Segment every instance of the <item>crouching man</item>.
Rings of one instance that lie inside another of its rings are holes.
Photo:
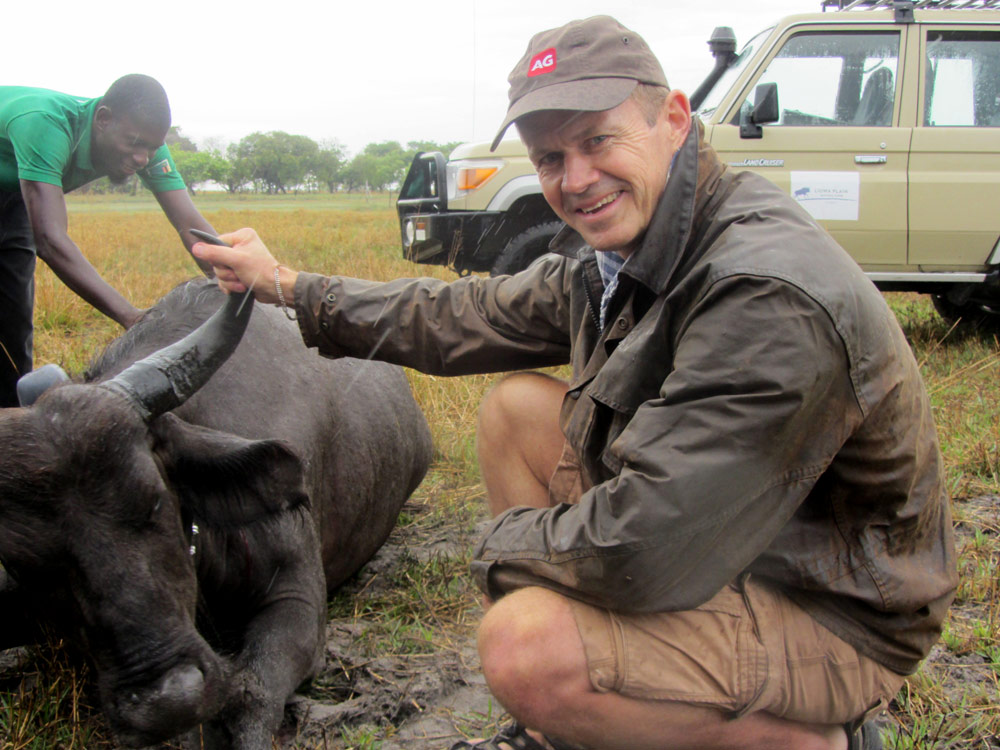
[[[545,197],[566,224],[545,258],[513,277],[377,282],[300,273],[279,265],[250,229],[228,235],[235,249],[195,246],[230,290],[253,287],[259,300],[296,307],[304,341],[330,356],[374,356],[431,373],[454,375],[572,363],[570,382],[525,372],[503,379],[482,405],[478,438],[480,464],[494,521],[477,547],[472,573],[490,602],[478,635],[482,665],[491,690],[518,722],[493,739],[454,746],[484,750],[572,746],[607,750],[683,748],[862,748],[882,745],[868,717],[891,698],[935,642],[957,582],[949,505],[931,411],[914,358],[889,308],[852,259],[786,195],[760,176],[727,170],[704,139],[683,92],[669,89],[661,67],[641,38],[609,17],[596,17],[537,34],[510,76],[510,106],[496,141],[514,123],[536,167]]]

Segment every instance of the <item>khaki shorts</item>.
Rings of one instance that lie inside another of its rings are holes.
[[[855,648],[827,630],[778,590],[748,576],[727,586],[708,602],[691,611],[625,615],[569,600],[583,641],[593,687],[600,692],[612,691],[634,698],[671,701],[719,709],[735,717],[759,710],[802,723],[840,724],[860,721],[881,709],[902,685],[904,677],[858,653]],[[589,487],[568,447],[549,484],[552,502],[573,502]]]

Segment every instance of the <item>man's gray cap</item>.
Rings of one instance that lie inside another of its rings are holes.
[[[530,41],[526,52],[508,77],[510,83],[508,112],[491,146],[494,151],[508,127],[519,118],[532,112],[545,110],[601,111],[613,108],[624,102],[639,82],[669,87],[661,65],[642,38],[609,16],[597,16],[586,19],[573,21],[561,27],[537,33]]]

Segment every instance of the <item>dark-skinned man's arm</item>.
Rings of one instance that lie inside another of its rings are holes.
[[[135,307],[104,280],[86,258],[67,233],[68,224],[66,206],[61,187],[47,183],[25,180],[20,180],[20,186],[34,234],[38,257],[42,259],[65,285],[100,312],[114,320],[125,328],[129,328],[141,317],[142,311]]]
[[[177,231],[190,254],[192,246],[198,241],[188,230],[193,228],[215,234],[215,230],[202,216],[196,207],[186,189],[180,189],[154,193],[167,218]],[[214,278],[214,272],[211,265],[205,261],[197,258],[192,257],[206,276],[210,278]]]

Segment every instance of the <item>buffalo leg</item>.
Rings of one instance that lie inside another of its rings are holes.
[[[306,519],[288,520],[295,533],[288,533],[289,527],[271,530],[266,560],[254,559],[254,579],[259,575],[262,593],[243,632],[240,648],[233,658],[233,680],[226,705],[213,722],[215,730],[228,739],[217,746],[243,750],[269,750],[272,746],[272,735],[280,727],[286,701],[303,682],[315,675],[321,665],[325,650],[326,590],[318,544],[311,522]]]

